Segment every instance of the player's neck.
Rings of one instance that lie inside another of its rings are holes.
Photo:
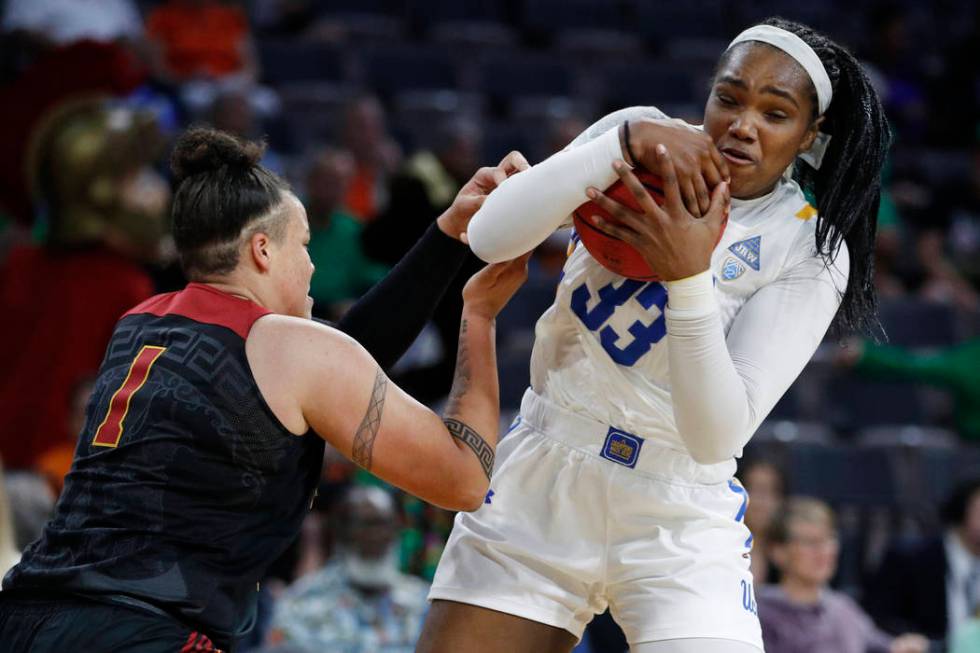
[[[780,585],[787,597],[793,602],[798,604],[809,605],[816,604],[819,600],[823,588],[822,585],[816,584],[797,578],[785,574]]]
[[[261,306],[265,306],[259,294],[245,284],[233,278],[204,278],[197,281],[227,294],[251,301]]]

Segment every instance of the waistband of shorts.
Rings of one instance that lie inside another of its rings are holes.
[[[687,452],[674,449],[644,438],[643,434],[634,434],[563,408],[539,395],[529,388],[525,393],[521,403],[520,416],[521,420],[550,438],[605,461],[673,482],[708,485],[724,482],[731,478],[735,470],[734,460],[708,465],[699,464]]]

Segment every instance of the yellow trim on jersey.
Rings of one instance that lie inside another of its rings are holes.
[[[106,415],[98,427],[92,441],[92,445],[96,446],[113,448],[117,447],[123,432],[123,425],[129,409],[132,398],[145,384],[153,365],[166,349],[165,347],[144,345],[134,358],[123,382],[113,394],[108,404]],[[138,386],[131,391],[127,397],[124,411],[118,422],[118,432],[114,442],[98,442],[99,433],[112,413],[113,405],[117,395],[127,386],[135,365],[140,359],[144,351],[149,349],[157,352],[150,360]]]
[[[810,220],[817,215],[817,211],[811,204],[807,203],[795,215],[795,217],[801,220],[806,221]]]

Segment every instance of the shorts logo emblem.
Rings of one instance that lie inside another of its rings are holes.
[[[610,427],[608,431],[600,456],[611,461],[631,468],[635,467],[644,439],[615,428]]]

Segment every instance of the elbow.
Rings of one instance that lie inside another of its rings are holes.
[[[480,222],[474,218],[467,232],[467,236],[471,250],[476,256],[486,263],[498,263],[511,259],[507,255],[506,248],[501,246],[500,237],[487,232],[486,226],[488,219]]]
[[[470,236],[470,243],[471,251],[480,259],[484,262],[489,264],[498,263],[508,260],[492,247],[488,247],[486,242],[479,240],[475,240]]]
[[[489,488],[489,480],[482,473],[477,477],[464,479],[457,491],[454,498],[453,510],[461,512],[472,512],[477,510],[484,504]]]
[[[467,238],[471,251],[484,262],[493,264],[510,260],[533,249],[520,236],[521,230],[516,230],[512,223],[508,228],[508,221],[500,207],[499,197],[494,196],[501,190],[498,188],[470,221],[467,231]]]
[[[722,463],[734,458],[736,452],[732,448],[724,447],[710,446],[698,446],[694,447],[688,446],[689,453],[696,462],[701,465],[712,465]]]
[[[738,452],[739,446],[737,440],[732,434],[739,432],[731,424],[726,427],[700,430],[697,437],[684,437],[685,443],[690,455],[699,465],[713,465],[728,461],[735,457]]]

